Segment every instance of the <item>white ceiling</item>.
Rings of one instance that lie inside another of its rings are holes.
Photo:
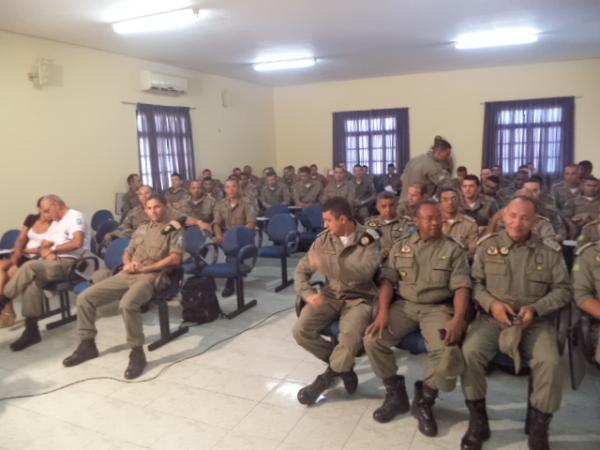
[[[594,57],[600,57],[600,0],[252,0],[0,0],[0,29],[156,61],[191,69],[269,85],[282,85],[376,76]],[[117,35],[111,30],[110,21],[188,6],[210,9],[214,13],[210,19],[186,29],[153,34]],[[538,43],[523,46],[463,51],[455,50],[451,42],[460,33],[485,29],[492,26],[532,26],[542,32]],[[320,60],[316,67],[285,72],[257,73],[250,67],[253,61],[269,52],[308,51]]]

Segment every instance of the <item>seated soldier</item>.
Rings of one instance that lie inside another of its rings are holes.
[[[462,192],[461,211],[475,220],[478,226],[482,230],[487,226],[490,220],[499,209],[497,201],[491,197],[481,193],[481,187],[479,179],[476,175],[466,175],[462,182],[461,188]]]
[[[465,364],[465,369],[462,376],[462,386],[470,416],[468,429],[461,442],[461,449],[480,449],[483,442],[490,438],[490,432],[485,403],[486,391],[486,372],[488,365],[499,349],[513,357],[516,370],[520,365],[521,354],[528,361],[532,379],[532,394],[528,400],[531,406],[528,443],[530,449],[548,449],[548,427],[553,414],[560,406],[562,387],[562,378],[554,319],[557,310],[568,304],[571,295],[569,277],[562,255],[560,245],[550,240],[541,240],[532,233],[536,215],[536,204],[531,198],[519,196],[509,202],[503,213],[506,229],[496,234],[489,235],[479,240],[471,273],[473,281],[473,295],[479,310],[477,318],[469,327],[462,347]]]
[[[202,182],[196,180],[190,181],[189,192],[189,196],[188,200],[183,202],[178,212],[182,215],[198,220],[207,224],[212,224],[214,217],[214,209],[217,201],[212,197],[206,195],[202,188]]]
[[[164,192],[164,195],[168,205],[177,211],[181,206],[187,200],[189,196],[186,190],[185,190],[182,178],[180,174],[175,171],[171,176],[171,187]]]
[[[98,350],[95,343],[96,329],[96,308],[115,301],[119,301],[119,308],[122,315],[127,336],[127,343],[131,349],[128,365],[124,375],[126,379],[136,378],[143,372],[146,362],[143,346],[145,341],[141,307],[151,300],[159,287],[161,271],[181,265],[183,249],[183,237],[181,229],[168,229],[167,201],[162,196],[152,195],[144,204],[150,220],[135,231],[130,242],[123,255],[123,269],[119,273],[93,285],[78,296],[77,303],[78,332],[81,341],[74,353],[62,362],[67,367],[71,367],[98,356]]]
[[[263,208],[267,209],[275,205],[284,205],[286,206],[290,204],[290,193],[288,187],[285,183],[278,182],[275,172],[268,172],[264,183],[260,191],[260,202]]]
[[[295,168],[293,165],[289,165],[285,167],[284,167],[283,171],[282,182],[289,188],[287,189],[292,189],[293,185],[298,181],[298,177],[297,177]],[[271,171],[269,171],[265,176],[265,180],[266,182],[266,178]]]
[[[595,319],[591,330],[593,343],[595,347],[594,356],[594,361],[599,368],[600,366],[600,240],[586,243],[576,251],[577,256],[572,271],[572,278],[574,293],[574,299],[578,307],[583,311]]]
[[[580,193],[579,184],[578,172],[576,164],[568,164],[564,167],[563,174],[563,181],[553,184],[551,188],[551,193],[555,201],[555,208],[564,216],[563,211],[566,204],[569,200],[575,197]]]
[[[225,190],[227,197],[216,204],[214,211],[214,231],[215,239],[220,245],[223,241],[224,231],[228,228],[236,226],[245,226],[251,228],[255,228],[256,224],[256,211],[254,207],[248,199],[240,195],[239,183],[236,177],[230,177],[225,184]],[[222,293],[222,297],[229,297],[235,293],[235,279],[230,277],[227,281],[224,289]]]
[[[507,187],[510,183],[509,179],[503,175],[503,171],[501,166],[499,165],[494,165],[490,167],[491,172],[491,176],[494,176],[497,180],[498,188],[502,188]],[[482,185],[484,185],[484,181],[482,177],[481,179]]]
[[[238,181],[240,196],[245,198],[250,201],[251,204],[256,211],[258,211],[258,204],[259,192],[257,186],[250,182],[249,178],[244,172],[237,177]]]
[[[121,213],[124,218],[127,215],[129,211],[136,207],[141,205],[138,196],[137,192],[141,185],[141,181],[138,174],[132,173],[127,178],[127,182],[129,189],[124,195],[122,201],[122,208]]]
[[[327,177],[323,175],[318,172],[318,166],[315,164],[311,164],[310,167],[310,176],[312,180],[318,181],[323,185],[321,186],[325,187],[327,183]],[[326,173],[329,171],[325,170],[324,172]]]
[[[106,234],[103,239],[103,244],[106,246],[115,238],[131,237],[134,231],[142,224],[148,222],[148,217],[143,206],[142,206],[153,193],[153,189],[149,186],[143,185],[138,188],[137,194],[139,199],[140,205],[135,207],[129,211],[122,222],[116,230]]]
[[[376,199],[376,194],[372,179],[365,174],[363,167],[359,165],[355,165],[353,169],[354,177],[353,183],[355,195],[355,200],[354,204],[356,212],[356,219],[362,224],[364,220],[369,215]]]
[[[377,193],[381,192],[386,191],[396,194],[400,193],[401,187],[401,179],[400,174],[397,173],[396,167],[393,163],[387,164],[387,173],[379,176],[375,178],[375,186]]]
[[[38,325],[38,319],[43,313],[43,301],[44,297],[43,288],[50,283],[65,280],[78,259],[90,248],[90,235],[88,226],[82,213],[68,207],[61,198],[55,195],[48,195],[42,198],[40,205],[41,214],[50,217],[53,221],[46,233],[39,252],[40,259],[29,261],[22,265],[15,275],[7,284],[4,289],[4,295],[8,298],[14,300],[21,300],[22,314],[25,318],[25,329],[20,338],[10,345],[11,350],[16,351],[22,350],[41,341]]]
[[[319,202],[319,199],[323,190],[323,185],[320,180],[311,178],[310,170],[307,166],[299,167],[298,173],[299,179],[293,186],[292,193],[295,205],[303,208]]]
[[[583,226],[600,216],[600,183],[594,176],[588,176],[581,181],[581,193],[575,197],[567,201],[564,208],[564,215],[571,228],[570,234],[572,238],[576,238],[579,234]]]
[[[348,173],[344,167],[338,164],[333,171],[333,181],[327,184],[321,195],[321,203],[323,204],[328,200],[334,197],[340,197],[344,198],[352,205],[355,203],[355,192],[353,183],[347,179]]]
[[[251,166],[249,165],[245,165],[242,170],[248,177],[250,182],[256,185],[258,184],[259,179],[260,178],[253,174],[253,170]]]
[[[487,180],[488,177],[493,175],[492,170],[489,168],[482,168],[480,172],[480,176],[479,178],[482,184],[483,183]],[[461,186],[462,188],[462,184],[461,182]]]
[[[505,187],[500,189],[497,194],[498,203],[501,208],[505,206],[514,196],[516,191],[522,188],[525,181],[529,179],[530,175],[529,171],[525,168],[520,168],[515,175],[512,183]]]
[[[400,239],[411,232],[412,220],[406,217],[399,217],[396,212],[397,206],[397,197],[391,192],[383,191],[377,197],[376,207],[379,215],[370,217],[365,220],[365,226],[376,230],[380,233],[381,257],[382,263],[386,260],[393,245]]]
[[[530,195],[536,203],[538,210],[538,214],[546,219],[552,226],[556,234],[554,238],[559,242],[561,242],[567,237],[567,229],[558,211],[555,206],[555,200],[548,194],[542,193],[542,180],[539,176],[534,175],[523,184],[523,188],[529,191],[531,195]]]
[[[487,196],[491,197],[498,202],[497,194],[500,186],[500,181],[495,175],[491,175],[483,182],[481,184],[482,193]]]
[[[456,190],[457,192],[461,192],[460,191],[464,177],[468,174],[467,169],[465,166],[459,166],[456,170],[456,174],[457,176],[451,180],[452,184],[451,188]]]
[[[478,237],[478,227],[476,221],[472,217],[459,213],[459,207],[460,203],[458,193],[453,189],[445,188],[440,191],[440,207],[442,215],[442,233],[453,238],[464,246],[468,251],[468,255],[471,260],[473,257]]]
[[[222,188],[221,183],[214,179],[208,176],[202,178],[202,187],[203,191],[207,196],[211,197],[217,201],[223,199],[224,195],[223,186]],[[203,173],[207,171],[206,169]]]
[[[416,206],[421,202],[427,199],[426,188],[423,183],[414,183],[408,187],[407,192],[406,199],[399,201],[397,209],[397,215],[401,217],[408,217],[412,219],[415,215],[416,210]]]
[[[297,265],[294,278],[296,291],[307,302],[293,328],[293,335],[297,343],[318,358],[328,364],[326,371],[315,378],[314,382],[298,391],[297,399],[301,404],[312,405],[322,393],[333,386],[340,376],[348,393],[354,393],[359,382],[353,369],[355,357],[361,348],[363,334],[371,319],[371,305],[376,294],[376,288],[373,278],[379,266],[379,246],[373,236],[377,234],[354,221],[352,207],[345,198],[333,197],[323,204],[323,218],[326,229],[315,240],[307,253]],[[338,319],[340,332],[337,345],[323,338],[320,333],[327,325]],[[316,292],[310,284],[311,276],[318,271],[326,277],[326,284],[320,292]]]
[[[406,335],[420,328],[425,340],[428,354],[424,378],[415,383],[412,413],[419,423],[419,431],[428,436],[437,436],[437,425],[432,409],[439,390],[452,391],[464,365],[459,345],[466,326],[465,316],[468,308],[471,283],[465,248],[458,242],[442,234],[442,219],[439,205],[434,200],[427,200],[418,205],[415,218],[417,232],[398,241],[392,249],[387,264],[382,271],[382,282],[379,298],[379,310],[374,321],[367,329],[363,342],[372,367],[376,375],[383,379],[386,390],[386,397],[381,407],[374,411],[373,418],[380,422],[388,422],[397,414],[408,412],[409,405],[403,376],[396,374],[398,369],[392,348]]]

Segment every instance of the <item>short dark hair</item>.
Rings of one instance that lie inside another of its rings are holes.
[[[166,206],[167,205],[167,201],[165,197],[162,194],[154,193],[149,196],[149,197],[146,201],[146,205],[149,200],[156,200],[160,202],[163,206]]]
[[[310,165],[310,168],[314,168],[312,167],[317,168],[319,167],[317,165],[313,163],[313,164]]]
[[[444,187],[446,188],[442,188],[439,192],[439,197],[441,200],[441,195],[446,192],[451,192],[457,195],[458,197],[458,193],[454,188],[448,187]]]
[[[581,160],[577,165],[586,169],[590,172],[592,172],[593,168],[593,165],[591,161],[587,160]]]
[[[418,187],[420,190],[421,195],[425,195],[427,191],[426,186],[424,183],[419,182],[415,182],[408,186],[409,188],[412,187]]]
[[[527,167],[526,166],[522,166],[520,167],[525,167],[525,169],[519,168],[515,175],[519,173],[526,175],[528,177],[530,176],[529,171]]]
[[[452,148],[451,144],[445,139],[438,135],[434,137],[434,141],[431,150],[447,150]]]
[[[573,163],[569,163],[564,166],[564,169],[571,167],[572,168],[577,168],[578,166],[577,164]]]
[[[435,200],[431,199],[425,199],[427,200],[423,200],[418,203],[417,204],[415,208],[415,214],[414,212],[415,217],[417,216],[423,206],[432,205],[439,207],[439,202]]]
[[[275,175],[277,174],[273,171],[268,171],[267,173],[266,171],[265,177],[277,176]]]
[[[531,198],[526,196],[518,195],[514,197],[508,202],[509,205],[512,201],[517,200],[519,200],[524,201],[529,203],[534,206],[534,210],[537,214],[538,208],[536,202]]]
[[[391,163],[390,162],[387,166],[388,168],[393,167],[395,168],[395,164]]]
[[[132,180],[137,176],[140,176],[136,173],[132,173],[130,174],[129,174],[126,180],[128,184],[131,184]]]
[[[226,183],[228,181],[236,181],[234,182],[239,183],[240,180],[238,176],[232,174],[226,179]]]
[[[489,175],[486,180],[494,182],[495,184],[499,184],[500,182],[499,178],[498,177],[494,175]]]
[[[350,220],[354,220],[353,209],[349,202],[345,198],[341,197],[333,197],[324,202],[322,209],[323,209],[323,212],[330,212],[336,219],[343,215],[347,217]]]
[[[541,188],[543,184],[542,178],[536,175],[534,175],[529,178],[529,179],[524,182],[527,183],[537,183]]]
[[[173,172],[171,175],[171,177],[175,177],[182,178],[180,174],[177,172]]]
[[[381,191],[377,196],[377,201],[382,200],[392,199],[396,201],[397,200],[397,196],[391,192],[387,191]]]
[[[206,176],[202,178],[202,181],[213,181],[213,178],[210,176]]]
[[[352,167],[355,168],[359,168],[363,169],[361,168],[365,167],[359,164],[356,164]]]
[[[310,174],[310,168],[307,166],[302,166],[298,169],[298,173],[306,173]]]
[[[475,181],[476,185],[479,186],[480,186],[480,182],[479,177],[473,174],[468,174],[463,178],[463,182],[466,181]]]
[[[456,170],[457,172],[461,171],[463,172],[467,172],[467,168],[464,166],[458,166]]]
[[[491,169],[496,167],[500,169],[501,171],[502,169],[502,167],[500,165],[496,164],[494,165],[493,165],[489,168]]]

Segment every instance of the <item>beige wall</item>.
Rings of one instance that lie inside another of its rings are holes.
[[[0,224],[0,230],[20,226],[25,215],[34,210],[35,200],[44,193],[54,192],[64,197],[70,206],[83,210],[88,215],[100,208],[113,209],[115,192],[125,190],[124,179],[128,173],[139,171],[135,116],[135,106],[120,104],[125,101],[196,107],[191,112],[197,169],[209,167],[219,176],[224,176],[233,166],[248,161],[257,167],[274,164],[273,102],[271,89],[230,79],[191,72],[176,68],[75,46],[0,32],[0,147],[2,151],[2,171],[0,187],[4,200]],[[189,95],[174,97],[144,93],[139,90],[139,72],[144,69],[188,77],[191,81]],[[37,57],[51,58],[62,70],[62,85],[36,89],[26,77]],[[227,88],[233,100],[233,106],[226,108],[222,107],[221,92]]]
[[[299,165],[315,162],[321,167],[332,167],[332,112],[397,107],[409,107],[411,155],[421,154],[430,146],[434,135],[442,134],[454,145],[456,163],[466,165],[470,170],[478,171],[481,164],[484,106],[482,102],[489,101],[576,95],[576,112],[575,155],[577,160],[590,159],[600,168],[600,153],[597,147],[597,131],[600,124],[600,59],[431,73],[324,83],[276,88],[274,97],[275,105],[276,163],[279,168],[289,164]]]

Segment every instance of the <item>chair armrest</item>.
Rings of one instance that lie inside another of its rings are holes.
[[[212,265],[217,262],[220,246],[220,245],[215,242],[206,242],[200,246],[196,255],[192,255],[193,260],[194,259],[196,267],[199,271],[204,267],[208,265]],[[207,255],[210,248],[214,248],[214,254],[211,260],[206,259],[206,255]]]
[[[251,244],[245,246],[240,249],[236,259],[236,266],[237,271],[242,272],[241,269],[242,265],[247,265],[248,269],[244,274],[249,273],[255,265],[257,260],[258,254],[258,250],[256,246]],[[243,262],[250,257],[251,259],[251,264],[248,265]]]
[[[77,259],[75,263],[71,268],[69,272],[67,280],[69,281],[84,278],[83,274],[87,269],[87,264],[92,263],[93,265],[93,272],[99,271],[100,266],[99,257],[90,255],[88,256],[84,256]]]
[[[296,252],[298,248],[299,242],[299,233],[295,230],[290,230],[286,235],[284,239],[284,244],[286,256],[290,255]]]
[[[571,326],[571,305],[570,301],[567,305],[559,309],[557,313],[556,319],[557,341],[558,346],[559,354],[563,354],[565,346]]]
[[[174,267],[169,267],[160,271],[154,282],[154,286],[156,291],[155,296],[156,300],[169,300],[177,295],[181,288],[184,274],[182,268],[179,266],[172,266]]]

